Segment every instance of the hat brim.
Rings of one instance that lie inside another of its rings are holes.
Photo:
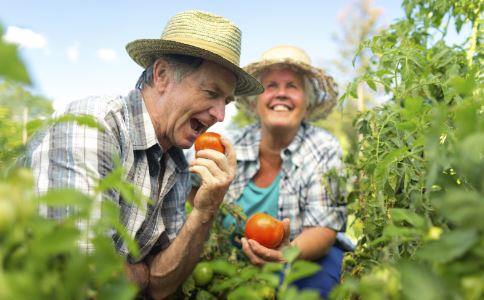
[[[234,73],[236,77],[236,85],[234,94],[237,96],[243,96],[256,95],[262,93],[264,89],[260,83],[252,76],[243,69],[218,55],[205,49],[186,44],[179,42],[161,39],[138,39],[127,44],[126,49],[130,57],[139,65],[144,68],[147,67],[155,61],[158,56],[165,54],[177,54],[198,57],[212,61],[225,67]]]
[[[289,58],[283,58],[285,59],[264,60],[247,65],[244,69],[251,75],[256,77],[261,75],[264,70],[277,65],[288,65],[294,67],[304,75],[312,79],[315,88],[320,97],[324,97],[324,99],[320,99],[316,104],[308,106],[308,114],[305,120],[312,121],[316,121],[325,118],[332,110],[336,104],[338,95],[337,88],[332,77],[326,74],[323,70],[302,62],[293,60]],[[241,108],[247,113],[255,116],[254,108],[249,97],[241,96],[238,100],[239,108]]]

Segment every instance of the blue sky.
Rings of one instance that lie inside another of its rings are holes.
[[[98,0],[70,1],[48,0],[42,1],[0,0],[0,21],[9,39],[21,45],[20,49],[21,56],[26,64],[34,82],[33,91],[53,100],[55,107],[60,108],[67,102],[90,95],[105,94],[125,94],[133,87],[142,69],[129,59],[124,47],[127,43],[138,38],[155,38],[159,37],[167,20],[173,15],[186,9],[197,9],[211,12],[226,17],[238,25],[242,32],[242,47],[241,62],[242,66],[257,60],[263,51],[275,45],[288,44],[298,45],[306,50],[315,65],[331,70],[331,60],[337,58],[337,46],[331,36],[338,32],[338,18],[344,10],[349,8],[357,0],[341,0],[337,1],[321,0],[280,1],[272,0],[221,1],[211,0],[147,1],[106,1]],[[392,0],[374,0],[373,5],[382,9],[381,24],[388,24],[403,16],[403,11],[400,7],[401,2]],[[234,110],[230,106],[227,111],[228,120]]]

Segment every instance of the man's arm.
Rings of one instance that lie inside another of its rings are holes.
[[[235,175],[235,154],[232,146],[228,140],[221,138],[226,150],[225,155],[213,150],[200,150],[195,160],[190,163],[190,171],[201,175],[201,184],[193,198],[193,208],[184,225],[175,239],[169,247],[156,255],[147,262],[149,267],[150,275],[148,290],[149,294],[155,299],[162,299],[173,293],[176,289],[189,275],[198,261],[199,257],[215,216],[229,186]]]

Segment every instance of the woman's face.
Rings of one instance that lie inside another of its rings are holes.
[[[261,78],[261,82],[265,89],[264,93],[258,96],[256,106],[256,111],[260,119],[262,126],[272,129],[282,129],[293,130],[299,127],[307,112],[307,106],[305,98],[304,84],[302,75],[290,68],[280,68],[276,69],[271,69],[263,73]]]

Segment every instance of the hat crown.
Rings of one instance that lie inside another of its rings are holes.
[[[282,46],[278,46],[271,48],[263,53],[261,57],[261,61],[267,60],[268,61],[278,61],[276,60],[284,61],[288,60],[309,65],[311,65],[311,61],[309,57],[304,50],[294,46],[288,45],[284,45]]]
[[[198,11],[185,11],[174,16],[168,21],[160,38],[163,40],[167,40],[186,44],[198,47],[203,48],[216,54],[227,60],[233,64],[238,66],[240,62],[241,42],[241,32],[237,26],[223,17],[206,12]]]

